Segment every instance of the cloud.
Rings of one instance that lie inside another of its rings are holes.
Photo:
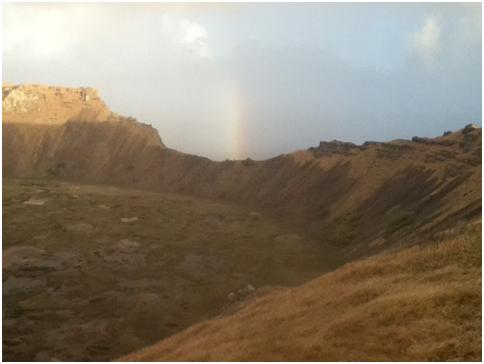
[[[163,32],[170,36],[172,41],[176,44],[183,46],[187,50],[191,52],[195,55],[202,58],[206,58],[210,56],[210,51],[208,43],[208,34],[205,28],[196,22],[183,18],[179,18],[177,19],[167,15],[162,15],[162,28]]]
[[[74,5],[70,6],[14,6],[10,5],[5,8],[3,29],[5,34],[4,52],[8,55],[28,56],[36,61],[44,62],[73,53],[78,49],[88,43],[93,44],[97,43],[96,38],[110,43],[114,46],[129,42],[133,38],[137,38],[134,43],[143,44],[142,36],[158,40],[158,44],[171,52],[182,52],[182,57],[209,58],[211,53],[208,41],[208,32],[202,25],[181,15],[162,12],[151,14],[139,11],[134,14],[123,7],[111,8],[101,6],[95,9],[89,6]],[[147,28],[148,24],[152,25],[156,20],[159,25],[157,30]],[[136,33],[132,33],[133,29],[137,29]]]
[[[3,15],[3,76],[5,81],[95,87],[115,112],[136,117],[157,127],[165,143],[172,148],[221,160],[236,157],[264,158],[317,144],[322,139],[339,139],[357,142],[368,140],[386,140],[416,135],[431,136],[481,119],[481,21],[480,4],[383,5],[319,4],[309,6],[248,4],[237,5],[123,4],[17,4],[5,4]],[[234,133],[238,143],[234,147]]]
[[[76,32],[72,32],[72,24],[64,19],[63,9],[57,8],[47,8],[45,11],[36,13],[37,8],[19,7],[16,14],[10,11],[5,11],[4,16],[4,29],[7,29],[6,34],[4,48],[5,54],[16,53],[27,54],[35,61],[45,61],[52,58],[61,56],[63,52],[77,36]],[[19,17],[28,19],[28,26],[23,22],[18,21]]]
[[[423,26],[419,31],[414,34],[413,40],[413,44],[415,49],[419,55],[425,62],[430,64],[434,62],[437,56],[440,49],[441,33],[441,28],[435,16],[428,16]]]

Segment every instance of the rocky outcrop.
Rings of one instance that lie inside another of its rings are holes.
[[[88,122],[97,121],[113,121],[120,117],[112,113],[98,95],[97,90],[90,88],[72,88],[36,85],[12,85],[4,84],[2,87],[2,96],[3,116],[4,122],[10,123],[49,124],[61,124],[71,121],[84,121]]]
[[[126,118],[111,112],[95,90],[90,88],[67,88],[32,85],[3,86],[3,176],[18,177],[46,177],[95,183],[116,183],[123,184],[139,182],[142,187],[143,181],[139,176],[156,167],[160,152],[165,148],[156,130],[150,126],[138,122],[132,118]]]
[[[308,149],[313,152],[316,156],[320,156],[334,154],[343,154],[348,155],[352,151],[362,148],[352,143],[339,141],[338,140],[334,140],[330,142],[321,141],[318,147],[312,147]]]

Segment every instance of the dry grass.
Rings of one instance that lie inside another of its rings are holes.
[[[244,361],[341,361],[385,361],[389,360],[410,361],[458,360],[481,361],[481,224],[447,235],[438,242],[382,255],[350,264],[295,289],[279,289],[250,301],[237,313],[198,324],[153,346],[121,359],[125,360]]]

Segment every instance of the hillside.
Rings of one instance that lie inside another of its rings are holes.
[[[263,161],[250,160],[217,162],[171,150],[163,145],[156,130],[133,119],[125,118],[110,112],[93,89],[72,89],[41,86],[3,86],[3,172],[6,177],[27,177],[61,179],[67,181],[113,185],[179,193],[238,204],[267,213],[322,240],[328,241],[353,257],[415,242],[458,221],[466,221],[479,215],[481,210],[481,128],[470,127],[432,139],[418,138],[381,143],[368,142],[360,146],[339,142],[321,142],[319,146],[282,155]]]
[[[479,221],[476,225],[442,235],[439,242],[386,254],[349,264],[299,287],[278,289],[250,300],[235,313],[198,324],[153,346],[122,358],[121,361],[481,361],[481,233]]]
[[[259,161],[249,159],[219,162],[169,149],[152,126],[112,112],[94,89],[25,85],[3,85],[3,201],[5,218],[3,259],[4,281],[4,358],[11,360],[110,360],[137,350],[123,360],[480,360],[480,346],[482,159],[482,129],[472,124],[438,137],[355,144],[338,141],[323,141],[317,146]]]
[[[131,184],[136,183],[135,177],[128,172],[136,166],[138,172],[149,174],[150,169],[157,167],[153,162],[153,156],[157,156],[164,147],[156,130],[147,125],[139,123],[134,118],[128,118],[112,113],[98,96],[95,90],[88,88],[68,88],[33,85],[3,86],[3,175],[10,177],[42,177],[103,183],[109,181],[118,183]]]

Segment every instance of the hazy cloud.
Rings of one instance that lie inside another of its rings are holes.
[[[186,19],[175,19],[167,15],[162,15],[162,30],[171,37],[174,42],[185,47],[199,57],[208,57],[210,54],[208,43],[208,35],[206,30],[201,25]]]
[[[415,135],[432,136],[448,129],[456,129],[469,122],[481,122],[481,25],[480,4],[99,4],[6,4],[3,9],[3,79],[8,82],[35,83],[96,87],[113,110],[155,125],[167,146],[217,159],[254,157],[263,158],[316,144],[320,141],[334,138],[358,142],[411,137]]]
[[[414,36],[414,45],[417,51],[422,58],[428,63],[432,63],[437,55],[440,47],[440,40],[441,30],[437,20],[435,16],[429,16],[425,21],[423,26]]]

